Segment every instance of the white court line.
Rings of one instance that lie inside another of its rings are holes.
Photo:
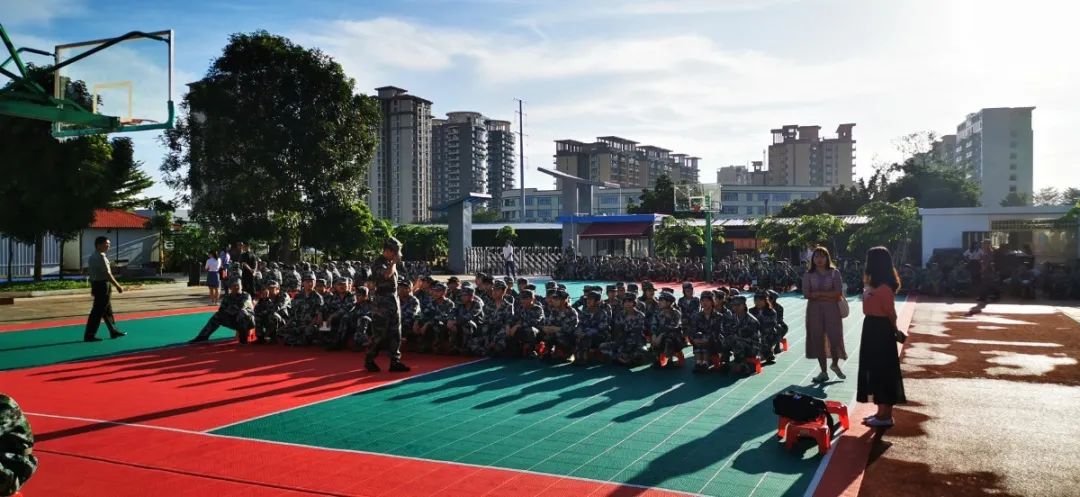
[[[26,415],[129,427],[150,429],[206,437],[241,441],[251,443],[266,444],[340,453],[346,453],[406,460],[429,463],[452,465],[511,473],[525,473],[533,475],[559,479],[568,479],[614,487],[630,487],[648,490],[654,490],[696,497],[700,494],[691,493],[627,483],[622,483],[579,477],[553,474],[535,471],[440,460],[418,457],[387,454],[361,450],[326,447],[287,442],[258,439],[173,428],[69,416],[38,413],[24,412]]]
[[[354,395],[354,394],[377,390],[383,388],[401,383],[401,382],[460,367],[473,364],[487,360],[487,357],[448,366],[423,373],[399,378],[393,381],[385,383],[372,387],[368,387],[350,391],[346,393],[317,401],[308,404],[304,404],[273,412],[265,414],[205,430],[205,432],[210,432],[219,430],[299,409],[308,407]]]

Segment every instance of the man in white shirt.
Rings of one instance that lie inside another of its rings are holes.
[[[504,262],[504,266],[506,274],[508,277],[516,279],[517,275],[516,270],[515,252],[511,240],[508,239],[505,244],[502,250],[502,255]]]

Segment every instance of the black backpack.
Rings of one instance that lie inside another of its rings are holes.
[[[835,432],[834,420],[828,412],[825,401],[812,396],[789,390],[778,394],[773,399],[774,413],[797,422],[805,422],[812,421],[822,416],[826,417],[831,430]]]

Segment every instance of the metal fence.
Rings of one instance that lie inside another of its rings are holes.
[[[11,278],[26,278],[32,276],[34,265],[34,245],[21,242],[0,233],[0,278],[8,278],[8,263],[10,257],[12,264]],[[44,275],[55,275],[59,273],[61,260],[61,240],[47,234],[44,239],[43,250],[42,270]]]
[[[517,273],[523,275],[551,275],[561,254],[561,249],[557,247],[515,247],[515,256]],[[466,254],[466,271],[470,274],[481,272],[494,275],[500,275],[506,273],[502,257],[502,247],[468,247]]]

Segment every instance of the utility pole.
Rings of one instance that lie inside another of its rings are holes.
[[[525,174],[524,145],[523,122],[524,117],[523,110],[523,100],[519,99],[515,99],[519,103],[519,108],[517,112],[519,119],[519,141],[518,145],[519,149],[520,193],[520,217],[519,222],[525,222],[526,211],[525,208]]]

